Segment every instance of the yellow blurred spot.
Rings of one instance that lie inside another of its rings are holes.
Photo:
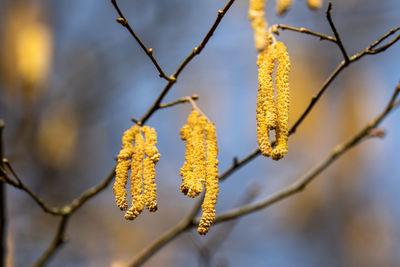
[[[50,64],[51,60],[52,42],[51,34],[46,25],[45,25],[36,21],[20,28],[20,31],[16,33],[16,56],[17,70],[24,81],[30,85],[42,84],[45,80],[49,71]]]
[[[64,104],[58,104],[58,105],[50,109],[42,119],[39,126],[37,137],[37,143],[39,156],[42,160],[44,162],[50,166],[57,168],[64,166],[70,161],[76,147],[78,135],[78,124],[76,115],[71,106]]]

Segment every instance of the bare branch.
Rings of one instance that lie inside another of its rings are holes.
[[[342,53],[344,58],[345,64],[349,64],[350,62],[349,56],[348,55],[344,47],[338,32],[337,31],[332,19],[331,14],[332,4],[333,3],[329,2],[328,7],[326,12],[326,16],[332,30],[336,38],[336,42],[340,49]]]
[[[84,192],[81,196],[75,199],[71,202],[71,204],[65,206],[61,209],[62,215],[70,215],[76,211],[78,209],[87,201],[91,198],[95,196],[102,191],[108,186],[115,176],[115,166],[110,172],[106,178],[99,184],[90,188]]]
[[[62,213],[60,209],[53,207],[48,206],[43,200],[34,193],[32,192],[30,188],[25,185],[16,173],[7,159],[3,159],[3,161],[4,165],[8,168],[15,178],[16,178],[17,182],[13,181],[11,177],[4,170],[1,170],[6,178],[6,182],[16,188],[26,192],[42,209],[45,212],[54,215],[62,215]]]
[[[337,44],[337,39],[334,37],[327,35],[315,32],[305,28],[298,28],[286,25],[281,24],[271,25],[272,32],[278,35],[279,35],[279,33],[278,29],[287,30],[293,31],[318,37],[321,40],[327,40]]]
[[[153,113],[159,109],[162,101],[173,85],[176,82],[179,75],[186,66],[196,55],[200,54],[206,45],[220,23],[222,19],[234,2],[236,0],[229,0],[223,10],[218,10],[218,14],[216,19],[204,38],[198,46],[193,49],[193,50],[181,64],[177,69],[173,75],[175,80],[169,81],[164,88],[153,104],[142,118],[139,124],[144,125],[147,120],[151,117]]]
[[[35,267],[41,267],[45,265],[48,261],[61,246],[65,243],[66,239],[65,233],[67,224],[69,219],[69,215],[65,215],[63,216],[62,216],[56,232],[51,243],[47,249],[33,265]]]
[[[174,106],[183,103],[190,102],[192,100],[196,100],[200,97],[196,94],[195,95],[183,97],[173,102],[168,103],[159,105],[159,109],[161,109]]]
[[[157,68],[160,77],[165,79],[168,81],[174,81],[175,79],[174,77],[170,77],[166,75],[153,55],[153,51],[152,48],[147,48],[141,39],[139,38],[130,25],[128,21],[122,12],[118,5],[116,0],[111,0],[111,2],[118,13],[120,17],[116,21],[127,29],[137,42],[143,50],[151,60],[156,68]]]

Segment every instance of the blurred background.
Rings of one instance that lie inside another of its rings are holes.
[[[109,1],[81,0],[0,0],[0,118],[5,119],[5,154],[27,185],[52,207],[66,204],[86,189],[102,181],[109,172],[119,151],[122,133],[132,125],[129,118],[142,116],[165,84],[150,61],[126,30],[115,22],[117,14]],[[205,238],[198,236],[195,229],[182,235],[154,255],[144,266],[400,266],[400,207],[399,203],[400,166],[397,162],[400,145],[400,111],[390,115],[381,126],[388,131],[385,138],[368,140],[346,154],[336,162],[303,192],[262,211],[247,216],[233,223],[215,225]],[[217,213],[247,202],[254,201],[291,183],[328,154],[335,145],[348,139],[383,109],[400,78],[399,68],[400,44],[396,44],[384,53],[363,58],[346,69],[335,81],[289,142],[289,154],[277,163],[268,158],[258,157],[221,184]],[[115,204],[111,186],[83,206],[71,219],[67,229],[68,241],[50,262],[49,266],[118,266],[129,261],[145,246],[184,217],[195,202],[179,192],[180,181],[179,170],[183,163],[185,147],[179,136],[179,131],[191,110],[189,103],[156,112],[147,123],[158,131],[158,148],[162,156],[156,170],[157,176],[159,210],[152,215],[146,211],[134,221],[126,221]],[[219,148],[220,172],[231,166],[233,157],[243,158],[257,147],[255,112],[257,89],[257,70],[253,36],[247,16],[248,1],[236,0],[203,52],[188,65],[164,101],[169,102],[188,95],[199,94],[198,105],[216,125]],[[167,74],[173,73],[180,63],[201,40],[226,2],[221,0],[188,1],[168,0],[120,0],[120,6],[134,29],[146,45],[153,48],[154,55]],[[278,39],[287,45],[292,64],[290,122],[294,122],[306,108],[312,96],[343,58],[334,44],[294,32],[282,31]],[[28,266],[38,258],[52,240],[59,218],[46,214],[24,193],[7,185],[9,266]],[[395,0],[333,0],[333,18],[349,54],[359,52],[390,29],[399,26],[400,2]],[[267,1],[266,13],[269,24],[280,23],[332,34],[324,14],[327,2],[318,11],[310,11],[304,0],[297,0],[284,17],[275,16],[275,1]]]

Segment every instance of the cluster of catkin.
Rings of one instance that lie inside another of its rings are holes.
[[[156,147],[156,133],[154,129],[148,126],[141,127],[136,125],[124,132],[122,139],[122,147],[118,156],[118,163],[116,169],[116,178],[113,189],[118,207],[122,210],[127,210],[125,218],[129,220],[133,220],[142,212],[145,206],[151,212],[157,211],[155,175],[155,166],[159,159],[160,155]],[[129,170],[131,170],[130,177],[130,181],[131,185],[130,189],[132,205],[128,210],[127,190],[126,187],[128,182]]]
[[[269,46],[259,54],[257,64],[259,67],[259,73],[258,77],[259,83],[257,101],[257,132],[259,147],[264,156],[270,156],[273,160],[278,160],[282,158],[287,154],[288,126],[289,100],[289,81],[288,76],[290,69],[290,62],[288,53],[284,44],[280,42],[275,42]],[[275,130],[276,145],[273,150],[269,139],[269,135],[272,130]],[[274,89],[273,76],[276,64],[277,66],[275,75],[276,95],[276,100],[274,97]]]
[[[190,197],[197,197],[203,190],[204,185],[206,191],[202,208],[202,214],[198,229],[199,234],[203,235],[207,233],[215,218],[215,207],[219,190],[218,181],[218,162],[217,158],[218,152],[217,142],[214,123],[208,121],[206,117],[200,115],[199,111],[194,109],[187,119],[187,124],[183,126],[180,132],[182,140],[186,141],[186,148],[185,161],[180,173],[182,177],[182,184],[180,188],[181,192]]]

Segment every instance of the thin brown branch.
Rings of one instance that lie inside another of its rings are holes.
[[[6,262],[7,246],[7,232],[6,228],[7,222],[7,210],[6,193],[6,189],[4,185],[4,181],[0,180],[0,267],[1,267],[5,266]],[[4,121],[0,119],[0,167],[4,168],[3,161],[3,130],[5,126]]]
[[[115,167],[114,167],[103,181],[97,185],[92,187],[85,191],[82,195],[75,199],[68,205],[64,206],[61,210],[62,214],[65,215],[70,215],[76,211],[78,209],[87,201],[102,191],[108,186],[115,176]]]
[[[65,233],[69,217],[68,215],[63,215],[65,216],[62,216],[59,224],[57,228],[57,230],[53,239],[49,246],[36,262],[32,265],[35,267],[41,267],[45,265],[48,261],[61,246],[65,243],[66,239]]]
[[[359,132],[347,141],[335,147],[327,157],[308,172],[290,185],[278,192],[274,193],[254,204],[243,205],[242,207],[236,208],[217,216],[214,223],[218,223],[231,220],[265,208],[277,202],[295,194],[301,191],[337,159],[352,148],[361,142],[364,138],[369,136],[370,131],[379,125],[386,116],[395,108],[396,108],[395,101],[400,92],[400,83],[396,88],[391,99],[384,110],[373,120],[369,123]],[[196,219],[193,223],[198,223],[199,219]]]
[[[332,4],[333,3],[329,2],[328,7],[326,12],[326,16],[332,30],[336,38],[336,42],[340,49],[342,53],[344,58],[345,64],[349,64],[350,62],[349,56],[348,55],[345,49],[338,32],[337,31],[332,19],[331,14]]]
[[[127,29],[137,42],[146,54],[151,60],[154,65],[157,69],[160,77],[165,79],[168,81],[174,81],[175,79],[174,77],[170,77],[164,73],[164,72],[157,61],[153,55],[153,51],[152,48],[147,48],[143,42],[134,31],[133,29],[119,7],[116,0],[111,0],[111,2],[118,13],[120,17],[116,21]]]
[[[315,32],[305,28],[298,28],[286,25],[281,24],[278,24],[271,26],[272,32],[279,35],[279,33],[278,29],[287,30],[293,31],[318,37],[321,40],[327,40],[337,44],[337,39],[334,37],[327,35]]]
[[[159,109],[161,109],[174,106],[180,104],[190,102],[190,100],[196,100],[200,97],[196,94],[193,94],[195,95],[183,97],[175,101],[168,103],[159,105]]]
[[[7,159],[3,159],[3,161],[4,165],[8,168],[13,175],[17,181],[17,182],[13,181],[11,177],[3,170],[2,171],[3,173],[6,178],[6,182],[16,188],[26,192],[42,209],[44,211],[47,213],[54,215],[62,215],[61,209],[57,208],[48,206],[43,200],[34,193],[32,191],[29,187],[25,185],[16,173]]]
[[[176,82],[179,75],[191,60],[197,55],[199,55],[206,45],[211,37],[214,33],[220,23],[222,19],[234,2],[236,0],[229,0],[225,6],[223,10],[218,10],[218,14],[216,19],[210,29],[205,36],[199,45],[192,50],[192,51],[180,65],[172,76],[176,80],[172,80],[167,83],[162,91],[155,101],[142,118],[138,124],[143,125],[152,115],[155,112],[159,109],[162,101],[171,88]]]

